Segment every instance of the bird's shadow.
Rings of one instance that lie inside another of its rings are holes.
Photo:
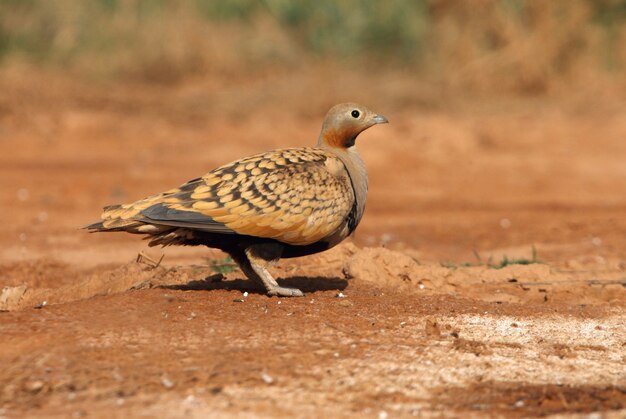
[[[186,291],[195,290],[203,290],[207,291],[216,290],[235,290],[257,294],[266,294],[265,288],[254,282],[246,279],[225,280],[221,274],[217,274],[198,280],[192,280],[185,284],[161,285],[157,288]],[[311,293],[319,291],[330,291],[334,290],[339,291],[345,290],[348,284],[347,280],[336,277],[310,277],[295,276],[277,280],[280,286],[299,289],[305,293]]]

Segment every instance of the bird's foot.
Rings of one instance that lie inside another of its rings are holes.
[[[291,288],[276,286],[268,289],[267,294],[270,296],[293,297],[303,297],[304,293],[300,290],[296,288]]]
[[[296,288],[281,287],[267,270],[267,266],[272,262],[278,260],[282,251],[282,246],[273,244],[260,244],[248,247],[243,254],[239,254],[235,253],[234,258],[248,278],[256,281],[262,283],[266,290],[268,296],[293,297],[303,297],[304,293],[300,290]]]

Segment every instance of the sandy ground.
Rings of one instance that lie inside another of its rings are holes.
[[[626,408],[626,109],[623,101],[586,97],[475,101],[442,99],[423,88],[392,81],[383,89],[365,91],[366,79],[339,74],[324,88],[317,73],[221,84],[197,81],[171,88],[90,85],[59,76],[7,71],[0,78],[0,310],[0,417],[242,416],[310,417],[497,416],[575,416],[598,412],[597,417],[625,417]],[[331,104],[348,99],[360,101],[390,118],[391,125],[372,128],[360,137],[359,146],[371,175],[366,215],[353,239],[324,254],[282,262],[274,271],[282,283],[303,288],[305,299],[267,298],[235,269],[221,278],[210,265],[223,262],[224,254],[201,248],[148,249],[138,237],[120,234],[88,234],[78,228],[98,219],[102,205],[134,200],[179,184],[235,158],[276,147],[312,145],[325,111]],[[540,263],[495,268],[505,258],[533,259],[533,248]]]

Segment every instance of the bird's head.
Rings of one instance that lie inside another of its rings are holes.
[[[318,142],[318,146],[323,147],[335,147],[345,149],[353,146],[357,137],[361,132],[374,125],[389,122],[386,118],[373,112],[365,107],[354,103],[344,103],[336,105],[329,110],[324,120]]]

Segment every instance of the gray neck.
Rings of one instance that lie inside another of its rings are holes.
[[[326,150],[336,155],[344,164],[347,169],[349,175],[354,189],[357,208],[356,221],[358,223],[363,215],[365,207],[366,198],[368,187],[368,180],[366,167],[361,157],[357,151],[356,146],[353,146],[345,149],[334,147],[322,147]]]

